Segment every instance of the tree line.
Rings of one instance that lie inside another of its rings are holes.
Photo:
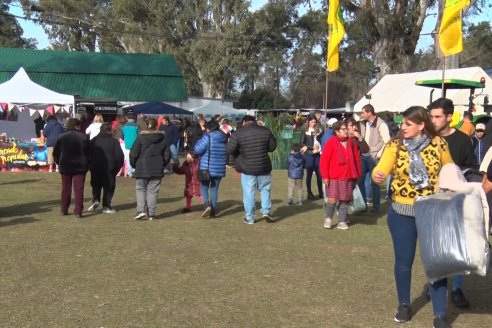
[[[324,108],[327,35],[327,2],[319,0],[270,0],[257,11],[250,11],[250,1],[232,0],[0,0],[0,46],[10,47],[35,48],[36,41],[22,38],[22,30],[16,18],[9,14],[9,6],[21,6],[25,16],[42,26],[49,38],[51,49],[71,51],[170,54],[175,56],[183,72],[189,95],[233,99],[243,108]],[[340,69],[329,77],[329,91],[327,108],[343,107],[346,101],[355,101],[365,94],[371,85],[386,73],[398,73],[439,68],[440,61],[433,48],[416,51],[417,43],[421,36],[424,20],[433,11],[439,13],[442,9],[438,0],[379,0],[373,1],[357,0],[347,1],[341,0],[347,34],[340,48]],[[490,23],[468,24],[465,19],[465,50],[458,58],[458,67],[473,66],[491,67],[492,33]],[[466,15],[472,15],[489,6],[491,0],[474,1]]]

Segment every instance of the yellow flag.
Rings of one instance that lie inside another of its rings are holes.
[[[338,45],[342,40],[345,34],[345,30],[343,25],[343,21],[341,9],[339,0],[329,0],[329,8],[327,20],[329,31],[328,49],[327,58],[327,71],[332,72],[338,70],[339,66],[339,52]]]
[[[462,23],[461,10],[470,5],[470,0],[446,0],[443,14],[439,31],[439,43],[441,51],[445,56],[459,53],[463,51],[462,30]]]

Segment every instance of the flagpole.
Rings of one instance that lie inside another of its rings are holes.
[[[325,72],[325,89],[324,106],[325,118],[327,118],[328,99],[328,95],[329,79],[329,74],[327,70]]]
[[[445,78],[445,74],[446,64],[445,65],[446,59],[445,61],[446,57],[443,53],[443,59],[442,76],[441,93],[441,97],[446,97],[445,82],[444,83]]]

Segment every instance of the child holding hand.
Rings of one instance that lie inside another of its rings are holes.
[[[197,174],[199,167],[199,161],[198,157],[187,156],[186,161],[179,167],[175,164],[172,165],[173,172],[179,175],[185,175],[185,184],[184,195],[186,198],[186,203],[185,208],[180,212],[187,213],[191,212],[191,204],[192,198],[196,196],[200,198],[201,203],[203,203],[200,190],[200,183],[198,179]]]

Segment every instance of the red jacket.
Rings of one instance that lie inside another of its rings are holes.
[[[180,175],[185,175],[185,183],[184,196],[187,197],[200,196],[201,194],[200,187],[200,183],[198,179],[197,174],[199,167],[199,159],[194,157],[193,162],[190,163],[186,161],[179,167],[175,165],[172,166],[173,172]]]
[[[342,180],[346,180],[357,179],[361,176],[360,157],[358,148],[354,141],[350,138],[347,138],[347,148],[343,147],[337,136],[333,136],[326,142],[321,154],[319,169],[323,180],[329,179]]]

